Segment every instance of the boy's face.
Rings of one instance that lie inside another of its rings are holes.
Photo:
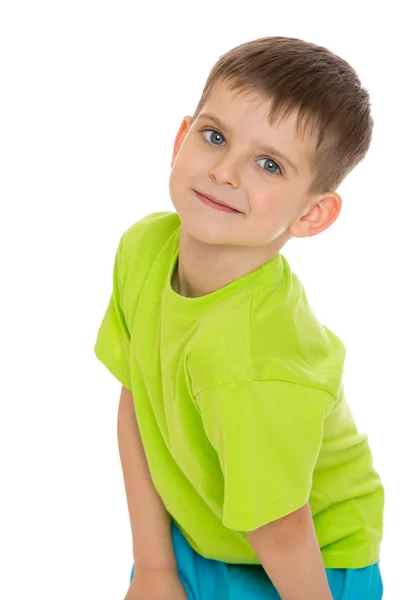
[[[324,230],[336,219],[341,208],[337,206],[335,215],[331,201],[323,216],[323,209],[317,205],[324,195],[311,197],[306,195],[314,176],[311,166],[316,143],[314,138],[306,137],[301,140],[296,131],[296,113],[292,113],[288,119],[272,126],[268,124],[269,101],[255,93],[246,97],[236,95],[225,88],[222,82],[217,82],[195,122],[191,117],[185,117],[176,138],[169,184],[171,199],[184,227],[192,236],[205,243],[240,246],[277,246],[279,250],[291,235],[302,238]],[[224,212],[202,203],[195,191],[212,196],[240,212]],[[330,193],[336,206],[341,199],[334,193]],[[218,118],[222,125],[218,124],[205,114]]]

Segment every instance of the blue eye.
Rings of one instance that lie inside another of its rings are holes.
[[[258,161],[260,162],[265,160],[267,165],[273,167],[274,164],[277,169],[278,169],[278,172],[272,172],[268,170],[266,170],[267,173],[271,175],[280,175],[281,173],[281,169],[279,165],[273,159],[269,158],[263,158]],[[214,140],[218,142],[219,141],[224,139],[223,135],[218,131],[214,129],[205,129],[200,133],[204,134],[210,132],[212,137],[214,133]],[[204,138],[212,145],[218,145],[220,144],[215,144],[203,135],[203,140]],[[220,139],[215,139],[218,138]]]
[[[278,172],[276,172],[266,171],[272,175],[277,175],[281,173],[281,171],[279,165],[272,159],[268,158],[264,158],[259,160],[262,161],[264,160],[268,162],[267,163],[270,167],[271,163],[276,166],[278,170]]]
[[[218,131],[211,129],[206,129],[202,131],[204,132],[203,133],[207,132],[211,132],[211,136],[213,133],[217,136],[223,139],[222,133],[221,135]]]

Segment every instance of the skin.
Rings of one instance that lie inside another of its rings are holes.
[[[270,101],[256,92],[245,97],[229,91],[221,80],[215,85],[197,118],[185,116],[176,136],[173,152],[169,185],[171,199],[182,225],[180,238],[178,266],[173,277],[173,288],[180,294],[189,297],[198,297],[208,294],[253,271],[273,258],[292,237],[302,238],[314,236],[330,227],[341,213],[342,198],[334,191],[310,196],[308,191],[314,178],[312,162],[316,141],[310,134],[300,137],[296,130],[297,113],[293,112],[286,120],[276,122],[273,126],[268,123]],[[194,190],[211,195],[235,208],[240,213],[226,213],[205,205],[199,200]],[[297,172],[271,152],[267,153],[259,148],[257,144],[274,146],[296,166]],[[210,119],[201,117],[206,112],[221,120],[226,127],[222,128]]]

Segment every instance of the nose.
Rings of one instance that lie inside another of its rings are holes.
[[[239,170],[239,165],[237,160],[236,162],[226,154],[221,158],[213,166],[209,172],[210,177],[218,184],[227,184],[234,188],[238,188],[240,183]]]

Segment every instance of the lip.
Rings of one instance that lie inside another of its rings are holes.
[[[195,190],[196,194],[205,198],[217,205],[223,206],[231,210],[237,212],[241,212],[225,203],[218,200],[212,196],[209,196],[211,195],[201,193]]]

